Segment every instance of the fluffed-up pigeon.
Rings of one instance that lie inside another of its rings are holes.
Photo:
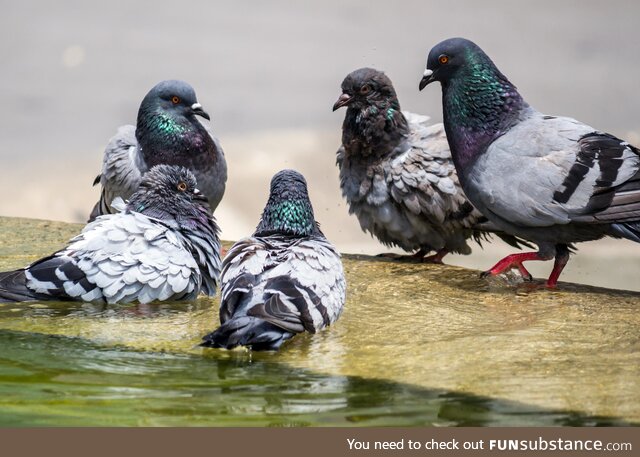
[[[114,204],[121,212],[97,217],[93,222],[88,223],[79,235],[72,239],[66,247],[19,270],[0,273],[0,301],[67,300],[106,303],[148,303],[156,301],[192,299],[202,292],[210,296],[215,295],[221,267],[218,228],[205,198],[197,189],[195,176],[184,167],[157,165],[143,176],[139,187],[126,205],[118,198]]]
[[[339,254],[323,234],[315,220],[304,177],[294,170],[282,170],[272,178],[269,198],[256,231],[252,236],[238,241],[229,251],[223,262],[221,282],[220,328],[203,338],[202,346],[230,349],[242,345],[254,350],[278,350],[284,341],[299,333],[306,332],[314,333],[336,321],[341,314],[345,300],[346,283]]]
[[[391,80],[382,72],[371,68],[361,68],[347,75],[342,84],[342,93],[333,107],[334,111],[342,107],[347,107],[342,130],[342,144],[337,153],[341,190],[349,206],[349,212],[356,215],[363,231],[370,233],[386,246],[397,246],[408,252],[417,251],[414,255],[400,258],[422,261],[440,262],[448,252],[468,254],[472,251],[466,240],[472,237],[478,242],[486,237],[488,226],[486,218],[469,202],[461,188],[451,156],[443,125],[439,124],[428,125],[428,117],[402,111]],[[509,245],[518,246],[517,240],[513,237],[499,234]],[[425,257],[432,250],[435,254]],[[484,223],[485,231],[479,228]]]

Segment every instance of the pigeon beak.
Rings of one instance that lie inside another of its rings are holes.
[[[339,97],[338,99],[333,106],[333,111],[335,111],[340,108],[347,105],[352,101],[352,97],[346,93],[342,93]]]
[[[434,75],[434,71],[429,69],[426,69],[421,80],[419,84],[419,91],[423,90],[426,86],[434,81],[435,81]]]
[[[210,121],[210,117],[208,113],[204,111],[200,103],[194,103],[191,107],[193,114],[198,115]]]
[[[194,188],[193,193],[193,194],[197,195],[201,195],[201,192],[196,188]]]

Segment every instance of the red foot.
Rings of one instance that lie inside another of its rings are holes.
[[[424,257],[421,262],[439,264],[443,264],[443,258],[450,252],[446,249],[441,249],[434,254],[430,256]]]
[[[501,260],[489,270],[482,273],[482,277],[490,275],[495,276],[513,268],[518,268],[522,275],[529,280],[533,279],[531,275],[521,263],[531,260],[550,260],[547,256],[542,256],[537,252],[529,252],[510,255]],[[552,288],[556,287],[559,276],[568,262],[569,258],[569,249],[567,245],[559,244],[556,247],[556,251],[554,267],[546,283],[547,287]]]
[[[552,271],[546,283],[547,287],[551,288],[555,288],[557,284],[558,279],[561,273],[568,262],[569,258],[569,251],[567,247],[563,245],[559,245],[557,248],[554,266]]]
[[[501,260],[489,270],[482,273],[481,276],[485,277],[490,275],[495,276],[513,268],[518,268],[524,278],[530,281],[534,278],[522,264],[524,261],[535,260],[543,260],[537,252],[530,252],[528,253],[521,253],[509,255]]]

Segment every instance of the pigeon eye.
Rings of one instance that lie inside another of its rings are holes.
[[[438,59],[439,63],[445,65],[443,64],[447,64],[449,60],[449,56],[442,54],[444,55],[440,55]]]
[[[180,98],[177,96],[173,96],[171,99],[172,103],[174,104],[178,104],[180,102]]]
[[[181,192],[183,192],[187,190],[187,184],[185,182],[181,182],[177,185],[177,189]]]
[[[362,94],[366,94],[370,92],[371,91],[371,87],[369,85],[365,85],[360,88],[360,93]]]

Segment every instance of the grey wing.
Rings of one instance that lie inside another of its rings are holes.
[[[545,116],[538,113],[512,129],[510,133],[496,140],[477,164],[473,174],[472,185],[482,190],[482,204],[489,207],[493,213],[512,223],[525,226],[548,226],[573,222],[592,223],[602,223],[614,220],[640,220],[640,202],[639,181],[640,158],[638,149],[611,135],[595,131],[592,127],[570,118]]]
[[[273,267],[275,263],[271,256],[266,244],[256,238],[250,237],[237,241],[228,252],[223,261],[220,279],[221,286],[220,320],[222,325],[241,309],[245,309],[253,304],[253,292],[255,288],[260,296],[261,286],[259,276],[266,270]]]
[[[82,232],[70,242],[69,246],[56,254],[54,263],[47,265],[49,275],[43,275],[44,268],[34,269],[32,265],[27,270],[28,285],[31,289],[54,295],[66,294],[69,298],[86,301],[105,301],[109,303],[126,303],[136,301],[143,303],[173,299],[193,298],[197,295],[201,281],[200,274],[195,261],[178,237],[167,228],[138,213],[119,213],[108,217],[100,217],[86,226]]]
[[[571,199],[572,189],[579,189],[581,179],[587,179],[590,173],[598,176],[590,188],[583,190],[588,196],[587,204],[581,203],[579,209],[571,209],[571,221],[596,223],[633,222],[640,220],[640,150],[613,136],[605,133],[594,132],[582,137],[579,141],[580,149],[577,155],[577,159],[563,182],[562,189],[554,192],[554,201],[562,203]]]
[[[410,148],[391,161],[387,178],[393,200],[404,207],[413,215],[427,218],[433,225],[448,226],[452,229],[468,228],[474,225],[482,216],[466,198],[458,179],[443,125],[437,124],[427,126],[423,122],[429,118],[404,112],[410,124],[411,130],[409,141]]]
[[[286,260],[267,272],[264,290],[264,302],[250,310],[249,315],[259,317],[286,330],[299,333],[304,330],[314,333],[336,321],[342,312],[346,296],[346,284],[340,256],[329,242],[322,237],[314,237],[291,244],[286,254]]]
[[[227,166],[224,151],[218,139],[211,130],[209,124],[201,123],[211,138],[214,144],[214,151],[216,156],[213,162],[213,167],[201,170],[197,168],[193,170],[196,176],[199,189],[207,196],[212,212],[214,212],[224,196],[227,178]]]
[[[224,260],[222,279],[222,300],[220,316],[222,324],[242,308],[250,316],[257,317],[293,333],[308,331],[313,333],[335,321],[339,316],[344,305],[346,288],[342,266],[339,256],[328,242],[322,238],[299,241],[291,245],[272,240],[267,242],[254,238],[249,238],[236,243]]]
[[[119,128],[115,136],[111,138],[104,152],[102,172],[100,176],[101,196],[91,215],[91,221],[99,215],[117,212],[110,206],[116,196],[127,200],[136,190],[143,174],[148,170],[141,155],[135,135],[135,126],[127,125]]]

